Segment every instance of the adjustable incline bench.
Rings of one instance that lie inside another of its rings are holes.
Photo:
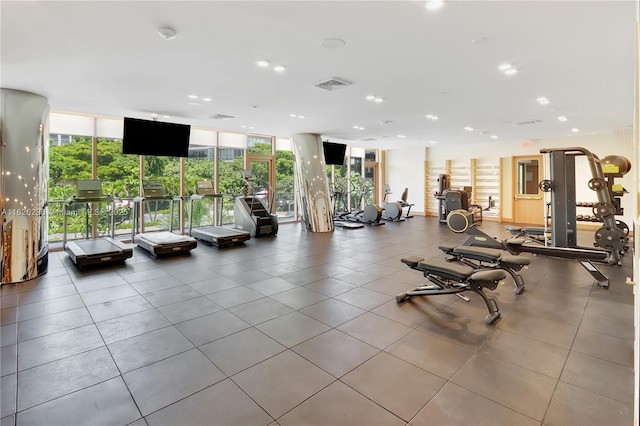
[[[547,243],[551,244],[551,229],[549,228],[545,230],[545,228],[535,227],[521,227],[512,225],[508,225],[504,228],[512,235],[512,238],[525,238],[529,241],[535,242],[543,244]]]
[[[470,299],[460,293],[467,291],[472,291],[480,295],[486,304],[489,313],[484,320],[488,325],[501,316],[495,299],[486,297],[482,289],[486,287],[493,291],[501,281],[507,276],[503,270],[495,269],[490,269],[478,271],[467,265],[453,264],[437,259],[423,262],[423,258],[412,256],[400,260],[412,269],[422,272],[425,277],[434,284],[430,285],[422,285],[413,290],[398,294],[395,302],[400,303],[416,296],[425,296],[445,294],[454,294],[469,303]]]
[[[521,256],[508,255],[499,250],[469,246],[458,246],[454,244],[444,244],[437,247],[446,254],[445,261],[451,261],[456,260],[466,264],[475,269],[501,269],[510,274],[513,279],[515,288],[514,289],[515,294],[520,294],[524,289],[525,284],[521,275],[516,273],[520,270],[527,267],[531,262],[529,258]]]

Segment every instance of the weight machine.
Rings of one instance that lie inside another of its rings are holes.
[[[540,188],[545,192],[551,192],[551,244],[555,247],[573,248],[580,249],[577,243],[577,225],[575,181],[575,157],[584,155],[588,162],[592,177],[588,182],[588,187],[596,193],[598,201],[589,205],[592,209],[593,215],[598,221],[602,221],[603,226],[596,230],[594,237],[594,246],[603,248],[611,253],[609,260],[611,264],[620,265],[620,258],[627,246],[628,240],[628,227],[622,221],[616,221],[615,216],[623,214],[623,210],[620,206],[620,197],[624,191],[622,187],[614,184],[613,179],[624,175],[630,170],[631,164],[626,158],[618,156],[608,156],[601,159],[586,149],[578,147],[541,149],[540,153],[548,153],[550,157],[550,180],[543,180],[540,184]]]

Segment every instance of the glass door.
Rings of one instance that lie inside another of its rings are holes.
[[[365,180],[368,186],[373,189],[367,194],[367,204],[372,204],[379,205],[379,196],[377,176],[378,176],[378,163],[366,162],[365,165]]]
[[[275,181],[274,160],[273,156],[266,156],[247,154],[247,169],[252,172],[251,185],[251,192],[254,196],[262,201],[270,212],[273,212],[275,208]]]

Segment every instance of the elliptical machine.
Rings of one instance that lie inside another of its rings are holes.
[[[389,194],[391,194],[390,187],[387,183],[384,186],[384,194],[382,206],[383,211],[382,215],[382,219],[397,222],[405,221],[401,218],[403,210],[401,203],[397,202],[387,202],[386,199]]]

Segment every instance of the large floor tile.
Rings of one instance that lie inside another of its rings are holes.
[[[170,325],[169,321],[155,309],[147,310],[127,315],[96,323],[97,326],[105,342],[108,344],[112,343],[162,328],[166,327]]]
[[[190,283],[188,285],[195,290],[204,295],[206,295],[233,288],[242,286],[240,284],[227,278],[223,277],[217,277],[201,281]]]
[[[241,372],[233,377],[233,381],[270,415],[274,418],[279,417],[312,395],[325,387],[335,380],[333,377],[291,351],[286,351]]]
[[[109,353],[105,346],[22,371],[18,375],[18,410],[21,411],[59,397],[115,377],[120,374]]]
[[[580,328],[572,347],[572,351],[579,352],[629,367],[633,367],[633,341]]]
[[[275,355],[286,350],[286,348],[257,329],[252,327],[199,347],[200,351],[206,355],[211,361],[227,375],[231,376],[241,371]]]
[[[284,315],[293,311],[291,308],[277,301],[267,297],[259,299],[229,308],[230,312],[252,325],[258,324]]]
[[[188,350],[195,346],[181,333],[174,326],[170,326],[153,331],[113,343],[108,345],[110,351],[122,374]]]
[[[571,352],[564,368],[560,380],[587,390],[593,393],[627,404],[633,404],[634,371],[632,367],[626,367],[590,356],[575,352]]]
[[[410,424],[416,426],[442,425],[451,426],[466,426],[470,425],[479,426],[539,426],[540,422],[527,417],[452,383],[447,383],[437,395],[431,399],[421,411],[411,420]]]
[[[301,309],[300,312],[332,327],[336,327],[364,313],[365,310],[333,298],[330,298]]]
[[[140,281],[132,283],[131,285],[138,293],[143,294],[164,290],[166,289],[180,286],[184,284],[183,282],[172,276],[168,276],[166,277],[162,277],[145,281]]]
[[[238,317],[225,310],[223,310],[175,325],[194,345],[200,346],[244,329],[248,328],[250,325]]]
[[[412,331],[412,328],[372,313],[366,313],[338,327],[339,330],[375,347],[380,349],[384,349]]]
[[[480,352],[493,357],[504,360],[509,362],[549,376],[553,378],[559,378],[566,361],[569,354],[569,350],[564,348],[524,336],[506,331],[497,330],[495,334],[480,348]]]
[[[338,378],[364,362],[379,352],[379,349],[373,347],[337,330],[331,330],[291,348],[297,353],[329,373]]]
[[[295,284],[277,277],[271,277],[264,280],[261,280],[257,282],[251,282],[246,284],[246,287],[258,292],[266,296],[268,296],[299,287]]]
[[[448,379],[473,355],[473,351],[465,347],[440,338],[432,334],[415,330],[386,349],[387,352],[399,358],[411,363],[444,379]]]
[[[287,347],[292,347],[302,342],[328,330],[330,327],[315,320],[305,315],[298,312],[293,312],[274,319],[257,325],[256,327],[264,333],[271,337],[275,340]]]
[[[104,303],[115,300],[122,299],[138,295],[139,293],[129,284],[119,286],[85,292],[80,294],[86,306]]]
[[[499,324],[500,329],[525,336],[558,346],[565,348],[570,348],[578,329],[578,325],[574,325],[559,321],[550,320],[522,312],[512,312],[506,319]]]
[[[430,399],[431,399],[447,381],[384,352],[382,352],[341,378],[343,382],[406,421],[411,420],[426,403]]]
[[[40,317],[25,321],[18,322],[18,335],[17,337],[19,342],[36,338],[70,329],[92,324],[93,320],[85,307]]]
[[[245,287],[235,287],[207,295],[207,297],[219,305],[226,308],[232,307],[240,304],[245,303],[265,297],[264,295]]]
[[[40,425],[59,426],[78,425],[119,424],[123,425],[133,422],[141,416],[125,385],[120,377],[118,377],[81,390],[21,412],[17,414],[17,425]]]
[[[278,293],[269,297],[292,308],[298,310],[326,299],[328,297],[320,293],[315,292],[304,287],[298,287],[293,289]]]
[[[2,398],[0,398],[0,417],[4,417],[16,412],[17,384],[17,374],[12,374],[0,378],[0,393],[2,394]]]
[[[0,377],[15,373],[17,372],[17,344],[5,346],[0,349]]]
[[[156,308],[162,306],[180,302],[200,297],[201,294],[187,285],[183,285],[160,290],[159,290],[143,294],[143,297]]]
[[[588,426],[627,426],[633,423],[633,405],[623,403],[595,394],[576,386],[560,381],[554,394],[543,422],[544,425],[553,426],[573,425]]]
[[[225,378],[224,374],[219,370],[198,350],[194,349],[125,374],[123,377],[141,412],[145,416],[218,382]]]
[[[154,308],[143,296],[134,296],[129,298],[117,300],[96,305],[89,306],[88,309],[94,321],[97,322],[106,320]]]
[[[18,371],[34,367],[39,365],[103,346],[104,343],[95,325],[89,325],[45,336],[20,343],[18,347]]]
[[[336,299],[360,308],[366,310],[370,310],[385,303],[392,299],[392,296],[363,288],[356,288],[335,296]]]
[[[406,422],[391,413],[341,382],[335,382],[307,400],[277,420],[278,424],[283,426],[314,425],[318,426],[337,425],[376,425],[383,426],[404,425]]]
[[[329,278],[322,279],[314,282],[310,284],[305,285],[305,287],[313,291],[323,294],[327,296],[332,297],[356,288],[357,287],[334,278],[329,277]]]
[[[474,355],[453,377],[451,381],[456,384],[535,420],[542,421],[545,412],[557,382],[557,380],[501,360],[483,355]]]
[[[83,308],[84,304],[79,294],[75,294],[67,296],[34,303],[31,303],[20,307],[18,314],[18,320],[23,321],[60,312],[74,309]]]
[[[196,298],[159,307],[158,311],[162,313],[171,323],[175,324],[200,317],[209,314],[216,312],[222,309],[221,307],[204,296],[201,296]]]
[[[273,419],[230,380],[224,380],[158,411],[146,417],[149,426],[160,425],[198,426],[207,425],[226,425],[261,426],[269,424]]]

